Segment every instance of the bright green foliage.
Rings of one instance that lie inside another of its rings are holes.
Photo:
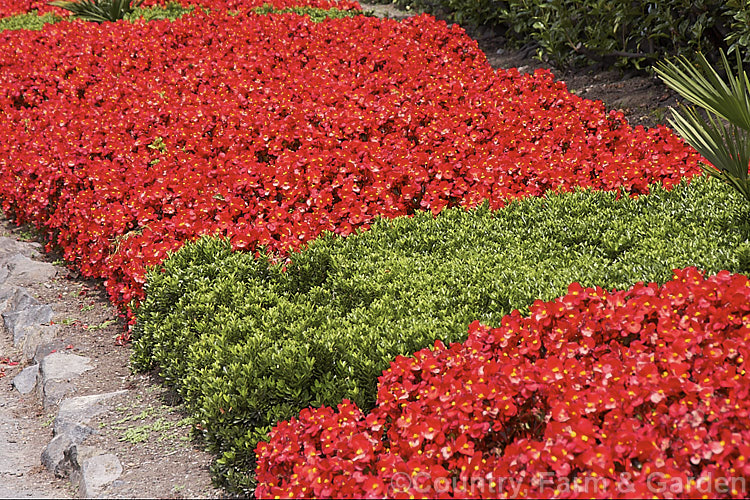
[[[59,7],[72,12],[74,17],[88,21],[103,22],[113,22],[122,19],[140,5],[144,0],[128,0],[56,0],[48,3],[51,5]]]
[[[750,163],[750,83],[743,68],[740,55],[738,50],[735,57],[739,76],[731,76],[731,68],[725,54],[721,51],[721,57],[729,82],[724,81],[703,55],[699,54],[699,70],[686,59],[679,59],[676,64],[672,62],[660,63],[655,71],[666,84],[691,102],[710,113],[707,121],[691,107],[682,106],[682,113],[673,110],[673,118],[670,123],[684,139],[713,165],[703,165],[705,172],[731,185],[750,202],[750,181],[747,176]],[[722,120],[729,122],[728,128]]]
[[[174,20],[194,10],[195,6],[184,7],[176,2],[169,2],[163,6],[158,5],[149,7],[135,7],[122,18],[129,21],[140,19],[148,21],[162,19]],[[266,4],[253,10],[260,14],[279,13],[292,13],[309,16],[315,22],[321,22],[327,19],[334,19],[362,15],[361,11],[344,11],[337,9],[322,9],[307,7],[295,7],[283,9],[276,9]],[[45,24],[52,24],[65,19],[52,13],[48,13],[41,16],[37,15],[37,10],[30,13],[0,19],[0,31],[21,29],[38,30],[42,29]]]
[[[321,22],[330,19],[335,19],[353,17],[364,14],[360,11],[352,10],[347,11],[336,9],[324,9],[309,7],[292,7],[281,9],[277,9],[269,4],[265,4],[252,10],[258,14],[281,13],[291,13],[309,16],[313,22]]]
[[[158,366],[169,384],[173,384],[192,410],[212,450],[222,455],[216,470],[235,490],[252,490],[253,449],[276,421],[290,418],[306,406],[335,405],[347,397],[366,409],[374,404],[377,377],[398,354],[407,355],[440,339],[448,343],[465,339],[468,324],[475,319],[494,326],[514,308],[525,310],[536,299],[548,300],[565,293],[570,282],[622,289],[640,280],[664,282],[672,277],[672,269],[694,265],[713,273],[721,269],[749,272],[750,227],[744,213],[734,210],[738,195],[712,179],[696,178],[690,186],[682,184],[669,193],[655,186],[651,195],[633,199],[602,192],[580,192],[518,201],[499,211],[450,209],[435,217],[429,214],[376,222],[370,230],[346,238],[322,237],[292,257],[285,270],[267,258],[232,252],[227,242],[209,237],[187,245],[147,276],[146,299],[137,311],[132,362],[142,371]]]
[[[36,10],[32,12],[4,18],[0,18],[0,31],[25,29],[30,30],[41,30],[45,24],[53,24],[67,19],[49,12],[39,17]],[[167,19],[174,20],[194,10],[195,6],[184,7],[176,2],[170,2],[163,6],[141,7],[135,8],[130,12],[124,16],[125,20],[132,21],[143,18],[147,21],[161,19]]]
[[[4,18],[0,18],[0,32],[8,30],[40,30],[47,24],[53,24],[62,20],[63,18],[52,13],[47,13],[41,16],[39,16],[37,11],[35,10],[28,13]]]
[[[192,12],[195,8],[195,6],[184,7],[180,4],[176,2],[169,2],[163,6],[142,7],[134,8],[131,12],[124,16],[124,20],[133,21],[139,19],[143,19],[147,21],[162,19],[167,19],[174,20],[179,18],[185,14]]]
[[[647,67],[658,58],[668,55],[688,55],[698,51],[713,52],[720,48],[743,49],[750,47],[750,3],[745,0],[666,0],[655,2],[618,2],[606,0],[392,0],[395,5],[445,13],[453,20],[462,24],[484,24],[497,27],[513,45],[533,44],[538,50],[538,54],[560,65],[598,62],[623,66]],[[375,0],[379,3],[392,3],[387,0]]]

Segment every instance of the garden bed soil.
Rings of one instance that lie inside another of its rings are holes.
[[[60,267],[60,273],[53,280],[30,287],[31,293],[43,303],[49,303],[55,312],[55,320],[61,327],[61,336],[74,353],[91,358],[96,369],[85,373],[77,384],[76,396],[128,389],[127,393],[112,400],[107,412],[98,416],[95,423],[101,432],[88,443],[115,454],[123,464],[124,472],[113,495],[122,498],[213,498],[226,496],[226,492],[212,487],[208,470],[212,456],[200,449],[200,442],[191,439],[187,416],[171,392],[161,387],[156,376],[131,373],[128,364],[130,349],[115,345],[115,339],[125,328],[108,301],[100,281],[84,279],[75,272]],[[534,58],[526,51],[510,50],[503,46],[501,38],[486,30],[470,30],[495,68],[517,67],[524,73],[540,68],[552,70],[556,78],[565,82],[571,92],[588,99],[602,100],[609,109],[622,110],[631,124],[652,127],[665,122],[669,114],[667,109],[678,102],[677,97],[653,76],[617,70],[597,71],[593,68],[572,70],[559,70]],[[5,376],[0,379],[0,405],[35,421],[29,424],[38,446],[42,446],[52,438],[50,422],[55,413],[43,410],[34,398],[23,398],[11,389],[11,379],[23,366],[4,366]],[[37,492],[39,496],[57,497],[75,495],[75,491],[62,480],[56,480],[40,467],[31,474],[13,478],[13,488]],[[0,233],[23,240],[34,239],[27,228],[18,228],[5,219],[0,224]],[[376,11],[376,15],[401,18],[408,15],[392,7],[363,3],[363,9]],[[40,258],[54,263],[60,255],[48,254]]]

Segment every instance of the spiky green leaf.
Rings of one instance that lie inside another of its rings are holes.
[[[708,119],[702,118],[693,107],[681,107],[681,112],[673,109],[673,118],[670,122],[677,132],[709,162],[704,168],[707,173],[728,183],[750,201],[750,184],[748,180],[748,166],[750,162],[750,86],[739,53],[737,53],[738,76],[731,75],[731,69],[725,54],[721,52],[722,61],[728,76],[726,82],[700,53],[698,69],[682,57],[675,63],[670,61],[659,63],[655,69],[656,73],[667,85],[689,101],[708,112]],[[729,122],[728,127],[723,121]]]

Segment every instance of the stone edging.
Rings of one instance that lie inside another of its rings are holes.
[[[54,312],[48,304],[41,304],[22,286],[34,283],[43,283],[55,277],[58,272],[57,266],[29,258],[37,255],[38,244],[22,242],[0,236],[0,310],[3,325],[13,344],[22,354],[24,362],[31,363],[13,378],[12,385],[22,395],[35,393],[45,409],[57,408],[52,439],[41,454],[41,463],[57,477],[68,477],[77,488],[79,498],[101,498],[105,496],[107,488],[119,478],[123,471],[122,465],[115,455],[104,450],[85,445],[86,438],[99,432],[88,425],[94,417],[107,409],[106,402],[109,398],[128,392],[124,390],[85,396],[69,397],[75,390],[76,378],[94,368],[89,358],[68,352],[62,341],[58,339],[59,327],[52,320]]]

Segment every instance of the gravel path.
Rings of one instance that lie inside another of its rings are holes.
[[[12,390],[9,377],[0,379],[0,498],[73,498],[71,486],[69,482],[54,478],[48,471],[41,466],[40,459],[43,450],[51,438],[51,431],[35,397],[19,397],[18,393]],[[3,341],[0,345],[0,352],[6,352],[7,342]]]

